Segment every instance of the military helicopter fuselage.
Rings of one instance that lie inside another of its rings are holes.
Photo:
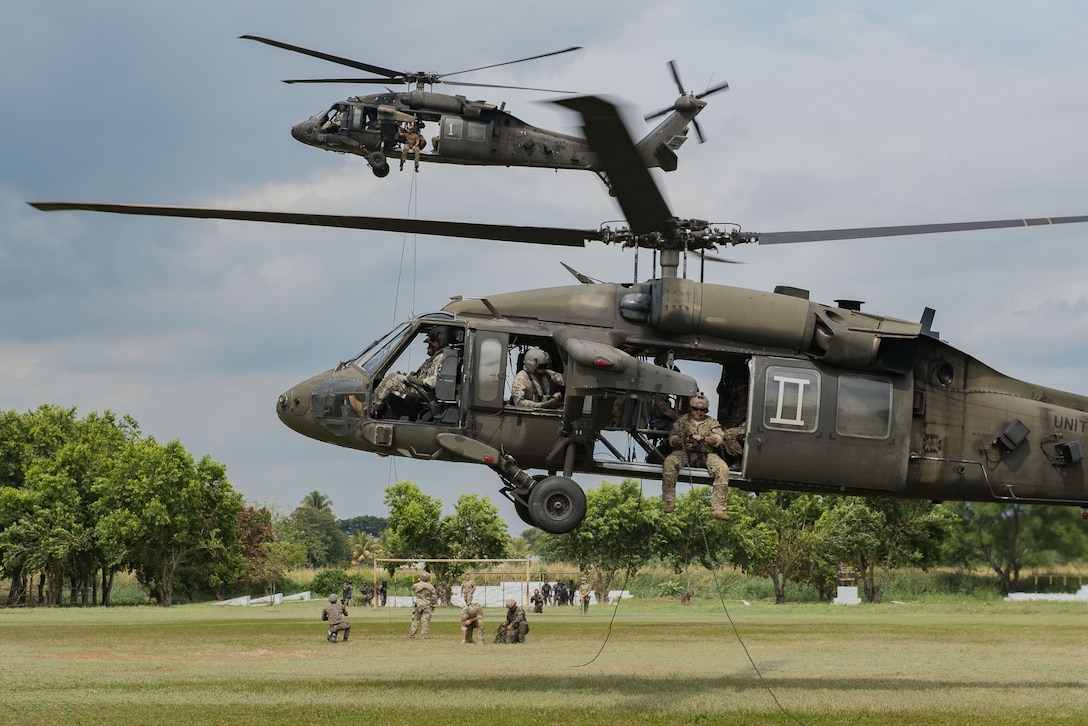
[[[450,73],[407,72],[395,70],[257,36],[246,35],[242,38],[373,74],[363,78],[295,79],[285,83],[341,83],[382,84],[388,89],[382,93],[351,97],[292,127],[292,137],[308,145],[335,152],[355,154],[365,159],[377,177],[386,177],[390,172],[389,157],[399,155],[403,161],[405,133],[417,132],[421,138],[420,161],[468,165],[520,166],[595,171],[612,190],[606,171],[585,139],[532,126],[506,112],[503,105],[426,90],[438,84],[531,90],[562,94],[566,91],[455,81],[451,76],[568,53],[581,47],[573,47],[518,60]],[[724,81],[698,94],[685,90],[674,61],[668,64],[680,95],[671,106],[649,115],[645,119],[667,116],[636,145],[643,166],[671,171],[677,168],[676,150],[685,142],[689,126],[693,126],[700,141],[704,138],[695,118],[708,103],[702,99],[729,88]],[[403,83],[415,86],[408,92],[389,91],[388,86]]]
[[[998,501],[1088,506],[1088,487],[1082,454],[1088,425],[1088,399],[1009,378],[938,339],[929,327],[932,311],[918,324],[809,301],[803,291],[789,289],[768,293],[672,277],[638,284],[594,284],[512,293],[452,302],[439,312],[407,322],[346,363],[297,385],[278,398],[277,415],[293,430],[322,441],[385,455],[484,464],[497,472],[523,520],[548,531],[567,532],[581,521],[585,505],[573,474],[658,478],[663,470],[654,445],[663,434],[648,415],[655,396],[689,397],[699,390],[699,382],[682,372],[685,360],[720,365],[722,381],[742,375],[747,401],[743,455],[733,463],[732,481],[749,490],[770,489],[935,500]],[[446,334],[449,349],[432,396],[408,394],[404,406],[376,417],[370,413],[375,388],[419,338],[440,329]],[[562,410],[524,409],[510,403],[509,390],[519,356],[530,346],[547,350],[566,379]],[[655,365],[654,358],[669,352],[681,370]],[[685,480],[708,482],[706,470],[683,470]]]
[[[386,93],[351,97],[292,127],[291,134],[297,140],[308,145],[334,152],[354,154],[364,158],[378,177],[389,174],[389,156],[399,157],[403,150],[399,130],[406,124],[418,124],[423,138],[420,161],[446,164],[514,166],[595,171],[605,179],[602,166],[586,139],[533,126],[507,112],[501,106],[456,96],[419,90],[401,93]],[[687,139],[688,125],[707,103],[691,95],[678,97],[671,113],[636,145],[643,165],[671,171],[677,168],[676,152]]]

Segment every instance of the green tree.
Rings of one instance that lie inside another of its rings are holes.
[[[331,510],[332,501],[329,497],[317,490],[314,490],[307,494],[300,503],[304,507],[310,507],[319,510]]]
[[[544,534],[540,539],[541,552],[553,559],[573,562],[590,576],[591,586],[596,593],[598,602],[605,602],[616,575],[622,571],[628,578],[636,574],[652,555],[650,544],[658,525],[660,507],[654,501],[644,499],[637,481],[626,479],[619,484],[604,482],[599,487],[587,491],[587,511],[585,520],[568,534]]]
[[[338,526],[349,538],[353,538],[361,533],[364,533],[372,537],[377,538],[381,536],[384,531],[388,526],[388,522],[387,518],[368,515],[363,515],[347,519],[338,520]]]
[[[768,492],[738,498],[740,506],[733,518],[731,552],[731,558],[745,573],[770,577],[774,589],[776,605],[786,602],[788,582],[812,570],[813,560],[820,557],[819,536],[815,531],[815,524],[825,507],[821,499],[815,495],[778,492]]]
[[[685,586],[681,596],[682,603],[686,605],[692,596],[691,583],[691,565],[693,561],[707,569],[718,568],[729,551],[728,523],[709,517],[711,489],[707,487],[698,487],[678,497],[675,511],[671,514],[660,518],[652,543],[654,554],[677,573],[685,575]]]
[[[136,571],[140,581],[158,594],[160,604],[166,607],[172,605],[176,578],[182,565],[195,566],[209,572],[215,562],[228,558],[241,549],[237,534],[237,513],[243,502],[225,478],[225,467],[205,456],[197,463],[177,439],[162,446],[149,437],[122,449],[115,465],[108,474],[97,481],[94,488],[98,494],[97,511],[106,530],[101,533],[113,552],[124,551],[126,562]]]
[[[313,567],[346,566],[351,557],[351,548],[347,535],[338,527],[336,518],[331,509],[315,507],[308,503],[304,503],[293,512],[283,524],[280,532],[286,539],[303,544],[307,550],[307,561]]]
[[[288,572],[305,564],[307,557],[306,547],[300,543],[283,540],[263,541],[259,547],[261,556],[255,572],[265,584],[269,596],[275,595],[277,581]]]
[[[442,501],[424,494],[413,482],[403,481],[386,488],[384,502],[389,509],[389,526],[384,537],[384,551],[386,557],[398,559],[429,559],[454,557],[453,547],[448,530],[442,527],[441,518]],[[434,578],[432,582],[438,591],[441,599],[443,593],[448,593],[450,585],[446,563],[430,563],[430,570]],[[390,563],[389,574],[393,576],[395,569],[394,563]]]
[[[959,521],[948,549],[959,564],[971,566],[983,562],[997,575],[999,589],[1003,596],[1018,590],[1021,570],[1026,567],[1050,564],[1057,559],[1078,559],[1088,553],[1088,539],[1078,512],[1073,508],[1009,503],[958,503],[953,507]]]

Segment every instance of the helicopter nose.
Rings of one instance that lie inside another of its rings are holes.
[[[302,143],[313,144],[317,129],[317,122],[312,119],[309,119],[293,126],[291,130],[291,136]]]
[[[365,399],[365,380],[357,375],[344,373],[335,369],[297,384],[278,397],[275,410],[282,423],[296,432],[308,437],[324,441],[339,441],[353,433],[361,423],[364,412],[363,407]]]

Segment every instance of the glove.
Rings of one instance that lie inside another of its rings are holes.
[[[414,385],[422,387],[425,386],[423,379],[413,374],[406,376],[408,382]]]

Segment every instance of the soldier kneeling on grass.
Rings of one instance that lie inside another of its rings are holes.
[[[344,631],[343,641],[347,642],[350,634],[351,624],[344,619],[348,614],[344,605],[338,601],[338,594],[330,594],[328,597],[330,604],[324,608],[322,615],[322,620],[327,621],[329,625],[327,638],[329,642],[337,643],[337,635],[340,631]]]
[[[527,622],[524,608],[518,605],[516,600],[512,599],[506,600],[507,614],[505,624],[507,633],[506,638],[506,643],[510,644],[515,643],[525,643],[525,637],[529,631],[529,626]]]

